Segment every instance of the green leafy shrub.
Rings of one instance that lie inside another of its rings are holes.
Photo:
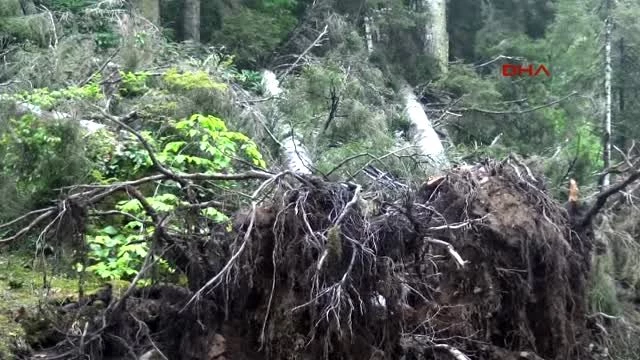
[[[147,83],[150,75],[146,72],[121,72],[122,83],[119,89],[120,95],[124,97],[132,97],[141,95],[148,90]]]
[[[261,83],[262,79],[261,73],[257,71],[242,69],[244,70],[238,71],[234,71],[233,76],[234,80],[240,84],[246,89],[251,90],[257,92],[261,92],[263,91]]]
[[[87,241],[90,249],[89,258],[94,263],[86,268],[97,275],[101,278],[110,280],[123,279],[129,279],[137,273],[137,269],[141,269],[142,259],[148,254],[148,245],[144,240],[146,236],[150,236],[154,228],[146,229],[141,222],[131,221],[119,229],[110,225],[98,230],[90,232],[87,236]],[[126,204],[120,203],[116,208],[123,208]],[[78,270],[83,270],[79,265]]]
[[[0,133],[0,146],[3,150],[0,154],[0,173],[4,174],[4,179],[7,183],[0,184],[3,188],[10,187],[15,187],[17,195],[25,206],[40,204],[53,196],[55,189],[82,181],[89,171],[89,164],[83,153],[78,126],[67,121],[41,120],[31,115],[26,115],[18,119],[9,119],[9,128]]]
[[[197,89],[220,90],[226,90],[227,86],[225,84],[217,82],[211,78],[207,72],[200,70],[192,72],[185,72],[181,73],[175,68],[171,68],[163,75],[163,79],[170,89],[175,90],[192,90]]]
[[[129,279],[136,275],[148,253],[148,246],[146,239],[152,235],[155,228],[147,223],[140,220],[144,218],[144,211],[139,201],[135,200],[125,200],[118,202],[115,209],[124,213],[130,214],[132,219],[141,219],[129,221],[119,228],[109,225],[99,229],[93,228],[86,237],[90,249],[89,258],[93,263],[86,268],[101,278],[110,280]],[[146,198],[150,205],[157,211],[172,211],[180,201],[174,194],[162,194],[162,195]],[[169,274],[175,271],[162,259],[158,259],[160,269]],[[83,269],[78,265],[78,271]]]
[[[255,166],[265,169],[266,165],[255,143],[244,134],[229,131],[222,120],[213,116],[205,116],[197,114],[177,122],[172,126],[181,134],[182,140],[166,142],[162,152],[158,155],[160,160],[181,171],[197,172],[218,172],[230,169],[233,157],[236,153],[246,158]]]
[[[66,100],[92,100],[94,101],[103,98],[99,83],[100,81],[100,76],[96,76],[90,83],[81,87],[73,86],[59,90],[51,90],[47,88],[38,88],[28,92],[21,93],[15,96],[15,99],[39,106],[42,110],[50,110]]]
[[[250,162],[255,166],[265,168],[266,164],[256,144],[243,134],[229,130],[223,120],[213,116],[195,114],[188,118],[177,121],[171,120],[168,124],[169,128],[159,136],[146,131],[140,134],[158,151],[153,155],[173,172],[199,172],[206,173],[232,171],[234,158],[241,158]],[[148,251],[146,240],[154,233],[153,223],[137,199],[126,199],[115,204],[115,210],[130,215],[123,218],[125,224],[119,227],[112,224],[92,224],[88,239],[91,263],[86,269],[105,279],[128,279],[135,275]],[[134,179],[145,175],[153,170],[151,157],[137,140],[116,141],[104,132],[93,135],[88,143],[92,150],[89,155],[95,165],[93,172],[94,179],[103,183]],[[146,198],[150,205],[158,212],[175,212],[180,207],[189,204],[178,195],[182,194],[175,185],[166,184],[152,196]],[[213,206],[200,210],[200,216],[218,224],[229,223],[229,218]],[[167,262],[160,261],[161,268],[167,275],[173,271]],[[178,220],[177,227],[187,227]]]

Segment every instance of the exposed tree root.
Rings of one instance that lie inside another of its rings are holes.
[[[150,351],[168,359],[400,359],[567,359],[593,359],[589,345],[594,334],[587,326],[586,285],[593,242],[590,222],[570,219],[566,210],[546,194],[543,182],[514,156],[502,162],[491,161],[471,167],[462,167],[427,182],[419,189],[387,190],[375,208],[367,206],[367,190],[356,183],[327,183],[312,177],[254,171],[238,174],[177,174],[153,160],[159,173],[137,180],[106,186],[77,186],[60,205],[29,214],[18,220],[31,222],[4,242],[11,241],[38,227],[68,227],[69,234],[80,234],[87,211],[118,192],[140,201],[154,227],[149,254],[136,281],[159,255],[188,277],[188,289],[168,284],[139,289],[133,285],[105,310],[87,306],[51,316],[49,345],[59,345],[44,358],[134,358]],[[235,214],[233,232],[226,235],[206,236],[180,233],[170,222],[203,206],[187,190],[206,181],[260,179],[249,209]],[[138,187],[148,182],[171,180],[182,185],[187,203],[170,214],[155,212]]]

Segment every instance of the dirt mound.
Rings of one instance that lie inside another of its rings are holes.
[[[347,183],[326,183],[309,178],[306,185],[280,192],[272,202],[236,215],[234,239],[205,239],[170,251],[168,257],[189,275],[189,290],[173,286],[158,286],[137,290],[123,305],[95,321],[93,333],[100,333],[100,346],[92,351],[94,357],[137,355],[155,348],[171,359],[400,359],[589,359],[590,334],[586,325],[586,278],[589,272],[592,241],[589,231],[573,229],[566,211],[546,194],[542,184],[525,168],[509,162],[487,163],[477,167],[456,169],[440,179],[434,179],[417,191],[381,194],[374,200],[365,200],[374,192],[364,192],[358,185]]]

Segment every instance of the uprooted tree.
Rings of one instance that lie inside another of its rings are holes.
[[[249,141],[228,135],[245,143],[243,149],[254,155],[254,164],[236,159],[252,169],[239,173],[203,171],[182,164],[167,152],[157,152],[151,139],[126,124],[137,116],[134,112],[119,118],[102,111],[102,117],[125,130],[141,144],[153,166],[139,179],[106,184],[73,186],[53,206],[28,213],[2,227],[27,224],[0,242],[4,245],[38,229],[41,241],[57,239],[56,247],[74,246],[82,258],[88,222],[113,215],[135,219],[149,248],[129,289],[104,309],[73,308],[50,313],[49,331],[39,339],[41,347],[54,346],[57,358],[117,356],[135,358],[151,350],[169,359],[277,358],[386,359],[542,359],[594,358],[600,341],[597,326],[587,312],[586,293],[593,245],[592,220],[608,199],[640,176],[638,171],[600,194],[591,208],[571,201],[565,209],[548,196],[543,180],[513,155],[502,161],[488,160],[472,167],[458,167],[428,181],[416,190],[376,182],[365,187],[353,182],[334,183],[322,178],[285,171],[274,173],[265,170]],[[153,264],[163,260],[187,277],[188,287],[162,284],[136,288],[137,281],[148,276]],[[237,210],[212,197],[217,191],[234,191],[236,181],[255,188],[246,207]],[[236,211],[231,229],[214,220],[219,210]],[[170,188],[171,207],[152,195],[159,188]],[[221,126],[210,118],[193,117],[189,126]],[[109,208],[115,199],[130,205],[117,211]],[[171,149],[184,145],[173,143]]]

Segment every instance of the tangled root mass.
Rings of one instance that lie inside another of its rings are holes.
[[[137,290],[110,324],[101,331],[100,356],[123,356],[142,353],[156,348],[171,359],[590,359],[588,347],[591,336],[586,325],[586,285],[589,272],[592,238],[588,229],[575,229],[563,207],[548,197],[541,182],[508,163],[488,163],[478,168],[453,171],[415,191],[390,194],[366,202],[356,185],[318,182],[279,193],[276,200],[235,217],[234,239],[199,244],[197,257],[190,253],[174,259],[199,259],[183,266],[200,269],[188,271],[189,289],[164,285]],[[186,307],[187,301],[237,253],[220,282],[204,291]]]

